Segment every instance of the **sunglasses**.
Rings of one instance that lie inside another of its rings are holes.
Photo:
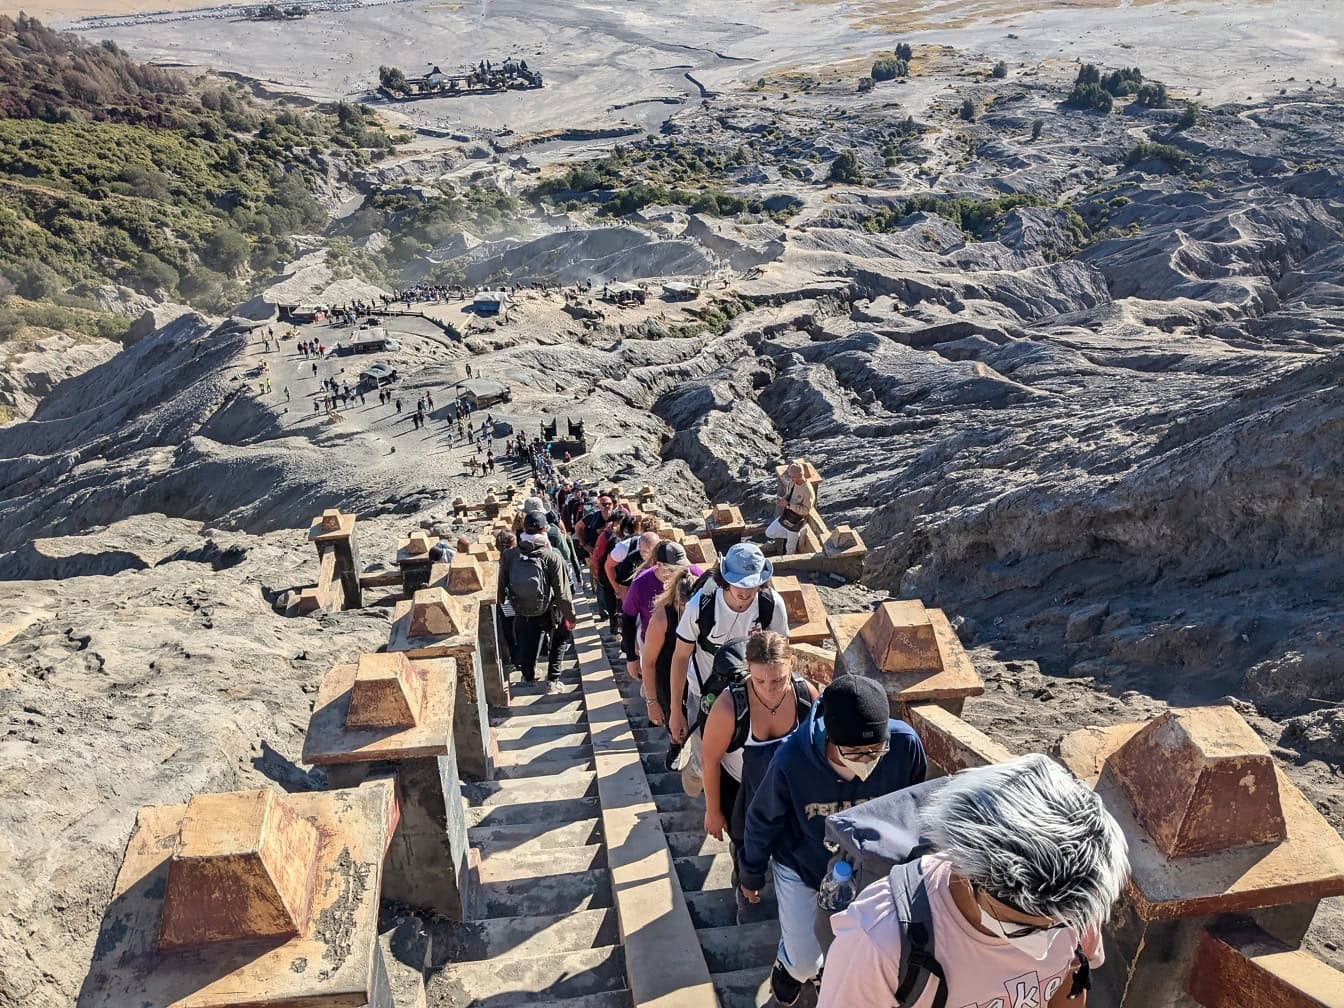
[[[1048,925],[1030,925],[1013,921],[1005,921],[991,910],[988,911],[981,905],[982,917],[987,913],[998,925],[1003,937],[1007,939],[1020,939],[1069,927],[1067,923],[1059,922]],[[973,887],[972,892],[982,892],[995,902],[1014,912],[1026,914],[1026,912],[1018,909],[1004,899],[978,887]]]

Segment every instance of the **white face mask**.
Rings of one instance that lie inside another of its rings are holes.
[[[1055,940],[1067,928],[1060,926],[1031,931],[1024,935],[1014,936],[1014,930],[1022,930],[1023,926],[1002,922],[991,913],[977,900],[977,905],[980,915],[980,923],[984,929],[1000,938],[1035,961],[1042,962],[1048,957]]]
[[[880,761],[882,756],[867,762],[854,761],[837,752],[840,763],[861,781],[866,781],[871,775]]]

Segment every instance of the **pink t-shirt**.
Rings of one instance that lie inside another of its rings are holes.
[[[1062,985],[1071,982],[1076,948],[1080,943],[1093,968],[1104,961],[1099,933],[1090,929],[1079,941],[1072,928],[1059,929],[1045,960],[1039,962],[1005,942],[975,930],[956,907],[950,889],[951,871],[948,861],[935,855],[922,859],[932,912],[936,957],[948,978],[947,1008],[1044,1008]],[[828,954],[818,1008],[891,1008],[900,977],[900,925],[894,917],[890,885],[885,879],[866,888],[850,907],[830,919],[836,939]],[[931,1008],[937,980],[931,979],[913,1008]]]

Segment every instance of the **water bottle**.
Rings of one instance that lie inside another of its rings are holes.
[[[822,881],[818,893],[818,906],[829,913],[836,913],[845,910],[854,898],[853,866],[843,859],[837,861],[828,874]]]

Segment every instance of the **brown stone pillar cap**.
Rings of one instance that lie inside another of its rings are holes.
[[[1344,895],[1344,841],[1286,777],[1251,729],[1230,706],[1171,710],[1149,723],[1082,729],[1060,740],[1059,759],[1082,779],[1092,781],[1129,839],[1133,896],[1139,915],[1148,920],[1245,911]]]
[[[282,795],[264,790],[197,796],[187,805],[150,806],[140,810],[104,919],[80,999],[81,1008],[224,1008],[367,1003],[374,995],[378,902],[383,859],[395,814],[394,783],[386,778],[350,790]]]
[[[337,539],[352,535],[356,519],[355,514],[346,514],[334,509],[328,509],[320,516],[312,520],[308,534],[309,540],[322,540]]]
[[[402,651],[361,656],[358,664],[337,665],[323,678],[305,736],[302,759],[305,764],[320,765],[411,759],[447,754],[455,702],[456,666],[453,658],[409,659]]]
[[[463,632],[464,624],[459,602],[442,588],[432,588],[416,592],[411,606],[409,632],[410,638],[456,636]]]
[[[371,729],[415,726],[425,701],[426,681],[423,670],[413,664],[404,654],[394,653],[362,654],[359,659],[346,718],[347,727],[355,729]]]
[[[307,927],[312,899],[313,874],[319,841],[315,826],[298,816],[274,791],[256,791],[199,795],[191,799],[181,821],[169,869],[160,932],[160,948],[165,950],[247,938],[294,937]]]

